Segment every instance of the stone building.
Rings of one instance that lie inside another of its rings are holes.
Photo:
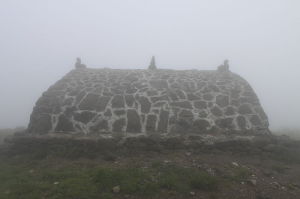
[[[173,70],[157,69],[153,70],[141,69],[102,69],[82,68],[72,70],[52,86],[38,99],[31,115],[28,133],[35,134],[60,133],[74,133],[106,135],[112,133],[120,133],[126,135],[160,134],[164,135],[177,134],[196,134],[231,133],[268,133],[268,119],[253,89],[242,77],[229,71],[227,67],[216,70]]]

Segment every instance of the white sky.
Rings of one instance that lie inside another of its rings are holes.
[[[156,56],[158,67],[183,69],[207,67],[217,67],[227,57],[230,61],[231,70],[247,79],[257,93],[263,106],[269,117],[272,128],[285,127],[300,128],[300,0],[294,0],[114,0],[0,0],[0,128],[13,127],[27,124],[35,102],[47,88],[72,69],[77,56],[81,57],[84,63],[91,67],[132,68],[146,68],[152,55]]]

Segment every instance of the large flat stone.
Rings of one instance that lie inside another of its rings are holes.
[[[141,123],[140,118],[136,110],[134,109],[128,109],[127,112],[127,125],[126,132],[137,133],[141,133]]]
[[[158,127],[157,131],[160,132],[164,133],[168,131],[168,126],[169,116],[169,112],[164,110],[162,110],[160,111],[159,120]]]

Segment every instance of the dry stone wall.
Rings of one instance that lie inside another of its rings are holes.
[[[53,132],[95,134],[105,135],[114,132],[124,133],[134,135],[146,134],[199,133],[209,133],[213,131],[239,131],[268,129],[268,120],[255,93],[248,83],[242,77],[230,72],[188,70],[184,71],[174,70],[131,70],[109,69],[74,69],[47,90],[37,102],[31,116],[28,132],[35,134],[44,134]]]

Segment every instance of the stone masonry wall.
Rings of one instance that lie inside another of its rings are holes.
[[[254,91],[246,81],[236,74],[228,72],[188,70],[184,71],[172,70],[132,70],[110,69],[77,69],[72,71],[48,89],[37,102],[31,116],[28,132],[36,134],[42,134],[54,132],[61,132],[93,134],[105,134],[113,132],[125,132],[131,134],[139,134],[156,133],[160,134],[177,133],[208,133],[213,130],[226,131],[231,130],[238,131],[264,129],[268,129],[268,120]]]

